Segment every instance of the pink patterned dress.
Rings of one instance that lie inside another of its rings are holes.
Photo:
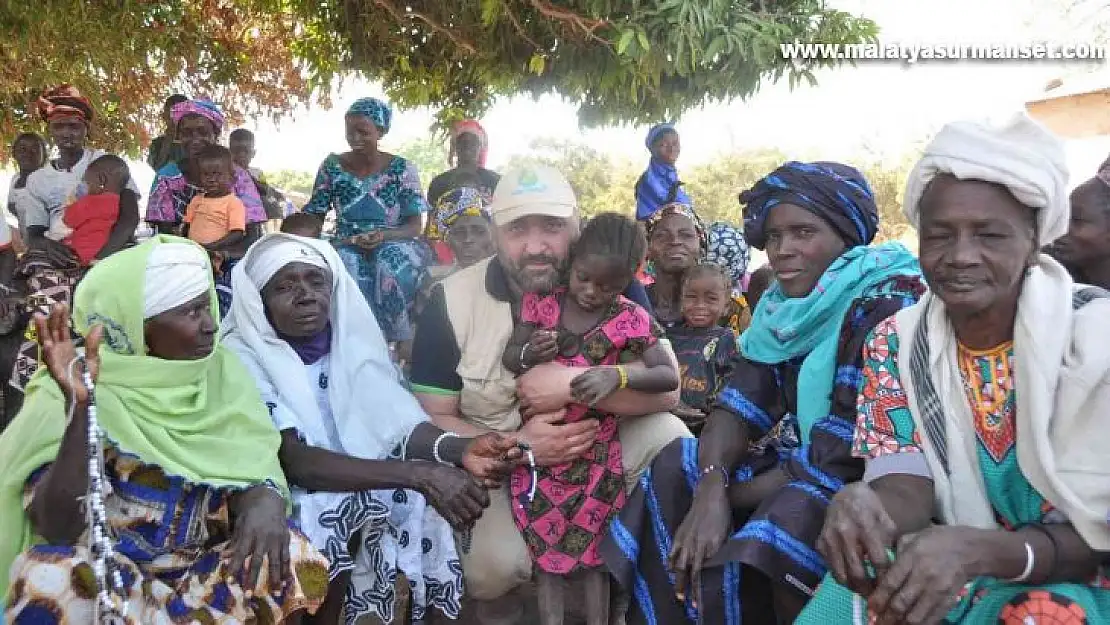
[[[566,423],[597,418],[600,426],[595,444],[583,457],[571,462],[549,467],[538,467],[534,499],[528,500],[533,478],[528,467],[517,467],[511,477],[512,507],[514,518],[537,565],[544,572],[563,576],[577,570],[598,568],[602,562],[597,550],[610,521],[622,507],[626,499],[620,441],[617,435],[617,417],[581,404],[567,406]],[[521,321],[540,329],[557,330],[561,352],[555,361],[568,366],[587,367],[618,364],[636,360],[663,335],[663,331],[646,310],[623,297],[613,304],[598,326],[582,335],[572,334],[562,326],[560,305],[565,288],[548,295],[526,294],[522,302]]]

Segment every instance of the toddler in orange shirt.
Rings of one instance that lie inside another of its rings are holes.
[[[246,209],[241,200],[232,193],[233,169],[232,155],[227,148],[219,145],[212,145],[203,149],[194,162],[203,193],[194,197],[187,208],[184,220],[184,235],[208,249],[216,260],[227,257],[237,250],[245,237],[246,223]]]

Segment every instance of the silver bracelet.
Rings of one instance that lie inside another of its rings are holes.
[[[519,361],[522,370],[526,370],[530,368],[525,361],[525,356],[526,352],[530,346],[530,342],[526,342],[521,349]]]
[[[1016,583],[1022,583],[1027,581],[1033,572],[1035,565],[1035,553],[1033,548],[1029,542],[1024,543],[1027,558],[1026,565],[1022,573],[1019,576],[1006,581]]]
[[[445,431],[435,439],[432,450],[433,458],[437,463],[446,464],[450,464],[442,458],[439,451],[440,445],[444,439],[449,438],[447,437],[459,438],[459,435],[453,432]]]

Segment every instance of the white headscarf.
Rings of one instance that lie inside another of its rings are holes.
[[[904,197],[903,212],[914,227],[920,227],[920,201],[928,184],[939,174],[950,174],[961,180],[979,180],[1003,185],[1023,204],[1035,209],[1040,246],[1047,245],[1067,232],[1070,218],[1070,206],[1067,187],[1068,175],[1063,145],[1056,136],[1024,113],[1019,113],[1003,124],[996,125],[984,122],[961,121],[946,124],[926,148],[922,157],[909,175]]]
[[[346,454],[367,459],[386,459],[427,416],[413,396],[401,384],[400,377],[373,313],[333,247],[324,241],[275,232],[256,242],[232,272],[233,303],[222,329],[224,345],[236,352],[254,376],[263,396],[277,397],[288,413],[294,416],[299,431],[311,441],[326,441],[330,438],[303,364],[296,352],[277,334],[267,319],[260,290],[286,264],[302,262],[330,269],[333,288],[330,317],[332,331],[328,395],[337,433]]]
[[[150,254],[145,276],[144,299],[144,319],[149,319],[162,313],[182,305],[208,292],[211,284],[212,271],[207,254],[198,244],[184,242],[178,243],[171,242],[154,246]]]

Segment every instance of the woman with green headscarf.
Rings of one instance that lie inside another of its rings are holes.
[[[116,567],[122,572],[120,600],[127,602],[123,622],[276,622],[300,610],[316,611],[326,592],[328,562],[287,524],[288,489],[277,456],[280,440],[249,374],[235,357],[217,342],[216,301],[208,255],[192,241],[161,235],[137,247],[115,254],[92,269],[77,289],[72,324],[86,340],[83,366],[70,337],[66,307],[56,307],[47,318],[36,316],[44,364],[28,384],[24,408],[0,438],[0,453],[8,469],[0,479],[0,586],[8,588],[7,615],[10,622],[65,623],[95,621],[98,586],[83,500],[97,459],[88,452],[88,415],[92,406],[104,438],[104,509]],[[94,402],[80,380],[85,367],[95,380]]]

